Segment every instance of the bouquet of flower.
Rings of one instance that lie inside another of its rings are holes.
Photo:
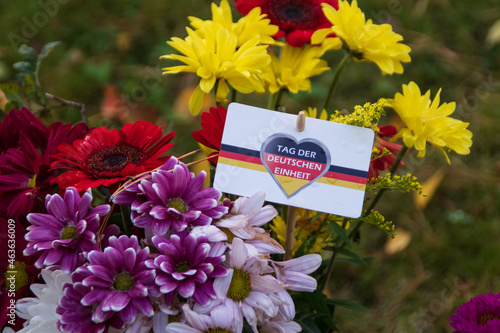
[[[467,123],[451,117],[456,103],[441,103],[439,90],[432,99],[430,91],[423,93],[415,82],[408,82],[395,96],[353,107],[353,112],[337,111],[329,107],[340,76],[351,60],[373,62],[384,75],[403,74],[403,63],[410,63],[410,49],[389,24],[377,24],[367,19],[355,0],[234,0],[241,17],[236,20],[228,0],[221,0],[220,4],[212,4],[212,19],[206,20],[191,16],[186,38],[172,37],[168,43],[177,53],[161,56],[169,62],[163,74],[191,73],[200,79],[188,102],[192,115],[201,113],[201,129],[191,133],[201,149],[181,156],[168,156],[175,133],[164,133],[162,128],[143,120],[115,129],[88,126],[83,105],[44,92],[38,80],[38,66],[57,43],[47,44],[40,54],[25,44],[19,50],[24,59],[16,64],[21,86],[5,85],[1,87],[8,100],[0,127],[0,189],[2,241],[2,325],[8,326],[3,332],[244,332],[323,332],[336,330],[334,308],[348,303],[325,296],[338,254],[362,263],[363,259],[350,248],[363,223],[373,225],[395,238],[394,224],[374,209],[387,190],[421,193],[421,186],[411,174],[397,175],[405,154],[413,148],[424,158],[428,142],[441,152],[449,164],[448,151],[468,155],[472,136]],[[332,82],[321,105],[304,109],[306,116],[374,130],[375,137],[366,186],[366,204],[359,219],[267,203],[265,191],[241,198],[212,188],[229,103],[249,94],[269,95],[268,110],[291,111],[282,103],[283,95],[311,91],[311,78],[331,71],[324,54],[341,51],[343,58],[334,68]],[[52,107],[63,104],[81,108],[82,122],[77,124],[47,123]],[[395,111],[404,124],[398,129],[391,125],[380,125],[387,108]],[[195,174],[188,168],[207,159],[211,168]],[[202,111],[206,96],[214,93],[216,105]],[[484,312],[481,321],[498,322],[498,309],[488,317]],[[201,150],[207,155],[200,160],[185,162]]]

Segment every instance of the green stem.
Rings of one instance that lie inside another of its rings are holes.
[[[408,149],[404,143],[392,167],[390,171],[390,179],[392,180],[396,171],[400,164],[404,156]],[[384,193],[385,193],[386,189],[380,189],[368,208],[363,215],[363,217],[365,217],[373,210],[380,199]]]
[[[288,211],[286,223],[286,232],[285,247],[285,251],[284,260],[288,260],[293,258],[293,253],[292,255],[294,244],[294,237],[297,215],[297,211],[296,207],[292,206],[288,206]]]
[[[355,226],[351,229],[348,235],[348,238],[351,239],[355,236],[358,231],[363,223],[362,218],[368,216],[372,210],[373,210],[385,191],[387,189],[381,189],[372,201],[370,205],[357,222]],[[330,260],[324,280],[320,290],[323,292],[326,288],[329,280],[333,271],[333,265],[335,261],[337,252],[334,251]],[[390,171],[390,178],[392,179],[403,158],[405,154],[409,149],[403,144],[403,145]],[[342,240],[338,248],[344,248],[347,244]]]
[[[229,103],[236,102],[236,98],[237,94],[236,88],[235,90],[233,86],[231,89],[231,93],[229,101]]]
[[[330,102],[331,96],[332,96],[339,79],[341,73],[343,69],[351,57],[350,54],[346,53],[341,61],[335,70],[334,74],[333,79],[326,97],[323,107],[319,112],[321,112],[323,109],[327,109]]]
[[[122,217],[123,227],[124,233],[129,236],[131,236],[132,220],[131,222],[130,213],[131,213],[130,208],[129,206],[120,205],[120,209]]]
[[[271,97],[269,101],[267,109],[275,111],[276,110],[283,95],[284,91],[284,89],[280,89],[275,94],[271,95]]]

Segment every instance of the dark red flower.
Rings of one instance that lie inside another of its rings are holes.
[[[44,199],[46,195],[53,192],[53,188],[48,182],[57,175],[54,171],[49,171],[50,163],[50,158],[40,153],[29,139],[21,132],[20,139],[20,148],[9,148],[0,161],[0,214],[11,218],[16,217],[25,216],[30,212],[41,212],[44,208]]]
[[[4,152],[10,148],[19,148],[19,139],[20,133],[24,133],[27,138],[33,143],[36,148],[42,148],[47,141],[47,139],[49,132],[48,130],[39,119],[34,116],[27,108],[23,107],[20,111],[15,109],[6,114],[3,122],[0,121],[0,152]]]
[[[384,147],[392,153],[390,154],[376,159],[371,161],[368,175],[368,179],[372,179],[378,177],[379,171],[388,170],[392,169],[397,156],[401,150],[402,146],[385,140],[382,138],[391,138],[397,133],[397,129],[393,126],[389,125],[390,126],[379,126],[379,132],[376,133],[374,147],[379,149],[381,153]],[[404,166],[403,160],[399,166]]]
[[[53,193],[53,187],[49,181],[57,176],[57,172],[49,170],[52,159],[50,155],[57,152],[57,146],[62,143],[71,143],[76,139],[82,139],[89,131],[87,125],[83,123],[73,126],[72,124],[52,123],[47,129],[28,109],[24,108],[20,110],[13,110],[5,116],[4,122],[0,124],[0,134],[2,141],[2,148],[0,152],[0,216],[6,216],[12,218],[24,216],[31,212],[43,212],[45,195]]]
[[[208,113],[204,112],[201,116],[201,124],[202,128],[201,130],[193,131],[192,135],[195,140],[201,144],[207,147],[215,150],[220,151],[223,131],[227,114],[227,110],[221,105],[217,105],[217,108],[211,107]],[[217,156],[209,160],[217,162]],[[209,155],[217,154],[215,152]]]
[[[321,4],[325,3],[329,4],[336,9],[338,9],[338,0],[235,0],[237,10],[245,16],[255,7],[260,7],[263,14],[267,14],[272,24],[279,26],[279,32],[273,37],[278,38],[285,36],[287,43],[294,47],[301,47],[305,44],[310,42],[312,35],[316,30],[331,27],[331,23],[324,15]]]
[[[81,140],[77,140],[70,144],[63,144],[59,145],[57,154],[52,156],[56,159],[51,165],[51,169],[68,169],[50,182],[57,183],[62,189],[72,186],[81,191],[86,191],[89,187],[95,188],[101,185],[109,187],[138,174],[152,170],[164,164],[168,157],[160,156],[174,145],[170,142],[176,134],[171,132],[164,137],[160,127],[144,121],[139,121],[133,124],[128,124],[119,130],[110,130],[105,127],[100,127],[95,129]]]

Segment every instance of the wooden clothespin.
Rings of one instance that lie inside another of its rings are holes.
[[[304,131],[305,127],[305,122],[306,116],[305,118],[305,113],[304,111],[300,111],[297,117],[296,126],[297,131],[302,132]]]

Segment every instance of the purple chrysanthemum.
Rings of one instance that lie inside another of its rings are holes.
[[[185,164],[179,162],[173,157],[165,164],[173,168],[164,167],[152,173],[150,178],[142,179],[137,186],[133,186],[113,198],[114,202],[120,204],[131,204],[132,211],[131,216],[133,222],[136,226],[144,228],[152,227],[153,233],[157,235],[165,235],[172,227],[177,233],[184,230],[189,226],[209,225],[213,219],[218,219],[227,213],[228,208],[217,203],[222,193],[213,188],[202,189],[206,173],[202,172],[195,176],[189,171]]]
[[[159,294],[154,284],[155,270],[146,268],[145,262],[149,257],[149,248],[140,249],[136,236],[122,236],[118,238],[112,236],[109,240],[109,246],[102,251],[96,250],[89,253],[87,257],[89,263],[88,270],[93,274],[82,281],[83,286],[90,287],[91,291],[82,298],[81,303],[85,306],[96,306],[91,319],[98,324],[104,322],[116,315],[123,324],[134,322],[138,311],[144,315],[150,317],[154,314],[153,307],[149,296],[155,296]]]
[[[181,297],[188,298],[192,297],[197,302],[204,305],[216,297],[213,285],[213,278],[221,277],[227,274],[227,270],[222,264],[225,259],[225,255],[218,255],[211,250],[211,246],[207,237],[202,234],[194,235],[185,231],[179,234],[172,234],[169,239],[159,236],[154,236],[152,239],[154,246],[159,250],[161,254],[153,260],[149,260],[146,264],[148,268],[155,268],[157,272],[156,283],[160,288],[160,292],[164,294],[168,306],[171,304],[174,297],[177,292]],[[214,252],[220,252],[216,248]]]
[[[87,252],[97,249],[95,234],[98,232],[100,218],[108,213],[110,205],[102,205],[89,210],[92,199],[90,189],[81,196],[75,188],[67,188],[63,198],[57,194],[46,196],[45,204],[48,214],[32,213],[28,215],[27,219],[31,225],[27,228],[28,232],[24,238],[29,242],[24,252],[26,256],[42,253],[35,264],[39,268],[59,264],[65,273],[71,273],[84,262],[83,252]]]
[[[489,293],[486,295],[480,295],[473,298],[468,302],[461,305],[457,308],[456,315],[452,315],[450,325],[456,329],[455,333],[495,333],[500,332],[500,293],[498,294]]]

